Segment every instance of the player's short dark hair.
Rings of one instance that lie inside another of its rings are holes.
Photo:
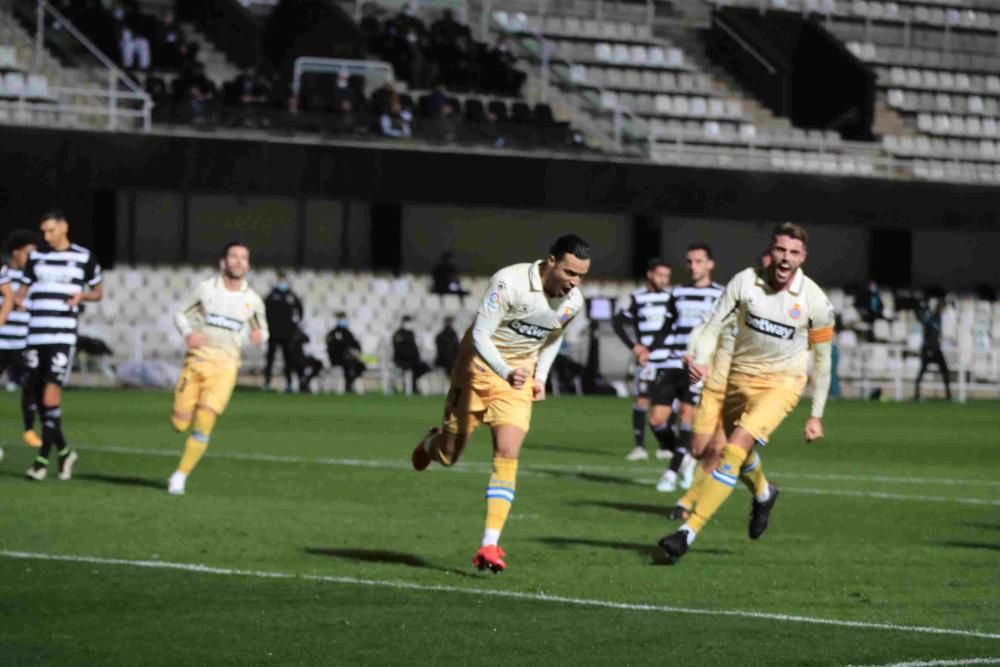
[[[774,230],[772,234],[772,241],[780,236],[787,236],[794,239],[800,240],[804,246],[808,246],[808,234],[803,227],[795,223],[790,222],[786,222],[778,225]]]
[[[45,211],[39,218],[39,224],[43,223],[48,220],[53,219],[53,220],[66,222],[67,220],[66,216],[63,210],[54,208]]]
[[[346,319],[348,314],[344,311],[337,311],[334,316],[338,319]]]
[[[560,237],[553,243],[549,250],[549,254],[556,258],[556,260],[561,260],[567,253],[572,254],[580,259],[586,260],[590,259],[590,247],[588,243],[577,235],[569,234]]]
[[[648,260],[647,265],[647,272],[653,271],[660,267],[664,267],[668,269],[672,269],[671,265],[664,259],[660,257],[655,257]]]
[[[30,244],[39,245],[38,236],[32,231],[25,229],[16,229],[9,234],[4,241],[3,250],[8,254],[14,251],[22,248]]]
[[[687,251],[688,252],[699,250],[701,250],[705,252],[708,259],[713,260],[714,259],[711,247],[707,243],[701,242],[696,242],[688,246]]]
[[[250,250],[249,246],[245,242],[234,240],[225,244],[223,247],[220,255],[220,259],[224,259],[227,257],[230,250],[235,247],[242,247],[247,249],[249,254]]]

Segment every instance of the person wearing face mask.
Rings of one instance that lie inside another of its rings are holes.
[[[329,361],[332,368],[338,366],[343,369],[346,391],[353,393],[355,381],[365,372],[366,366],[360,358],[361,352],[361,345],[350,330],[346,312],[341,311],[336,313],[336,325],[327,335],[325,340]]]
[[[277,283],[265,299],[266,317],[270,333],[268,343],[264,373],[264,388],[270,390],[274,360],[278,349],[282,351],[283,370],[286,382],[286,392],[290,392],[293,366],[290,360],[290,345],[304,314],[301,299],[291,290],[287,275],[283,272],[278,272]]]
[[[392,335],[393,361],[398,368],[412,373],[412,384],[414,393],[419,393],[417,382],[419,378],[430,370],[430,366],[421,359],[413,328],[412,319],[408,314],[402,318],[401,326]]]

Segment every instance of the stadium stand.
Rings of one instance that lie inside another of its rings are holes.
[[[434,359],[434,337],[444,316],[454,316],[459,332],[470,324],[475,309],[458,296],[432,294],[430,275],[297,270],[287,272],[292,286],[301,296],[306,310],[302,328],[310,340],[307,351],[325,362],[324,336],[333,327],[336,311],[345,310],[370,364],[367,387],[388,390],[403,383],[386,360],[391,358],[389,337],[403,314],[412,314],[423,359]],[[205,269],[138,266],[106,271],[107,296],[81,319],[81,333],[105,341],[113,352],[113,361],[165,361],[179,364],[183,354],[183,344],[172,323],[173,305],[185,298],[196,283],[210,274]],[[863,320],[852,291],[835,287],[826,291],[841,317],[842,328],[838,335],[841,382],[863,397],[875,387],[885,387],[898,401],[909,397],[919,364],[922,328],[916,311],[924,296],[909,290],[879,290],[884,307],[882,317],[869,324]],[[1000,304],[965,293],[947,294],[942,337],[959,396],[982,393],[995,394],[1000,383]],[[630,354],[613,340],[601,345],[601,370],[608,378],[621,381],[626,375]],[[635,284],[621,281],[595,280],[585,282],[585,295],[612,297],[623,306]],[[587,323],[582,321],[567,334],[574,360],[586,362]],[[251,282],[262,291],[277,278],[274,268],[255,269]],[[255,376],[263,364],[263,350],[247,350],[245,370]],[[343,386],[339,371],[325,373],[318,385],[319,390],[340,390]],[[474,296],[485,290],[487,277],[467,277],[466,286]],[[447,384],[439,371],[427,376],[427,390],[443,391]],[[935,377],[924,381],[933,390]]]

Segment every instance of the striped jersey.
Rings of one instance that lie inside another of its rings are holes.
[[[28,329],[29,313],[25,310],[15,310],[10,312],[5,323],[0,328],[0,350],[21,350],[25,348]],[[8,285],[15,294],[20,288],[23,271],[4,264],[0,269],[0,285]],[[0,296],[0,304],[2,304],[2,296]]]
[[[654,291],[645,286],[631,292],[629,305],[620,311],[614,322],[614,328],[620,339],[631,348],[636,342],[650,349],[648,368],[664,368],[669,359],[669,351],[662,343],[654,347],[656,335],[668,322],[673,320],[675,316],[672,310],[671,292],[669,288],[662,291]]]
[[[76,244],[72,244],[65,250],[35,250],[29,257],[21,281],[29,286],[25,306],[30,314],[27,346],[76,345],[80,306],[70,307],[66,302],[72,296],[99,285],[102,281],[101,269],[91,251]]]
[[[690,337],[693,330],[707,320],[714,310],[715,305],[725,288],[718,283],[712,282],[703,288],[692,284],[680,285],[673,288],[671,296],[676,317],[672,322],[664,324],[670,328],[666,333],[664,345],[669,355],[664,367],[669,368],[682,368]]]

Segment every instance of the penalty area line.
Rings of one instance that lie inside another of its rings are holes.
[[[399,580],[367,579],[343,576],[299,574],[286,572],[245,570],[193,563],[141,560],[6,550],[0,550],[0,557],[20,560],[53,561],[177,571],[226,576],[281,580],[291,580],[382,588],[407,591],[446,593],[517,600],[626,611],[739,618],[918,634],[952,636],[994,640],[1000,640],[1000,633],[971,630],[835,619],[745,610],[701,609],[642,603],[630,603],[527,592],[418,583]]]

